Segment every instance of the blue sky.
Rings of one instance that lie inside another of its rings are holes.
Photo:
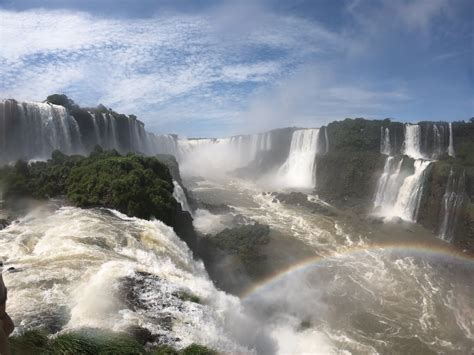
[[[145,123],[148,130],[159,133],[176,133],[187,136],[220,136],[258,131],[285,126],[319,126],[330,121],[347,117],[392,118],[403,121],[468,119],[474,115],[474,0],[342,0],[284,1],[280,0],[228,1],[206,0],[105,0],[99,1],[77,0],[0,0],[0,97],[34,101],[43,99],[51,93],[65,93],[83,106],[94,106],[101,103],[120,112],[137,115]]]

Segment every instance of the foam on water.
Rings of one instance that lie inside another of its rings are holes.
[[[179,183],[177,181],[173,180],[174,189],[173,190],[173,196],[176,200],[181,206],[183,211],[188,211],[192,216],[193,212],[189,205],[186,195],[183,189]]]
[[[145,327],[165,342],[181,348],[195,342],[223,351],[240,352],[250,351],[255,345],[233,329],[234,322],[247,329],[254,329],[252,322],[243,312],[238,299],[215,289],[201,262],[195,261],[186,245],[175,234],[171,228],[158,221],[148,221],[127,217],[115,211],[94,209],[90,210],[66,207],[52,212],[43,210],[34,212],[0,232],[0,253],[7,266],[14,266],[19,272],[4,274],[5,283],[9,289],[8,311],[16,322],[18,331],[25,329],[43,326],[64,329],[74,329],[84,327],[94,327],[113,330],[124,330],[131,326]],[[181,300],[176,294],[183,291],[198,296],[201,300],[201,304]],[[170,319],[169,324],[163,324],[163,319]]]
[[[318,149],[319,129],[304,129],[294,131],[292,137],[289,155],[286,161],[280,168],[277,175],[277,178],[282,186],[286,187],[303,188],[310,188],[315,186],[315,174],[316,156]]]

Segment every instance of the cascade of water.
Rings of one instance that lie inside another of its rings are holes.
[[[434,159],[438,158],[441,154],[443,149],[443,139],[442,132],[444,127],[443,126],[439,127],[435,124],[433,124],[433,149],[431,155],[432,158]]]
[[[174,189],[173,192],[173,196],[177,202],[181,205],[183,211],[186,211],[192,214],[192,211],[190,207],[185,193],[183,189],[179,183],[177,181],[173,180]]]
[[[324,154],[327,154],[329,151],[329,142],[327,130],[327,127],[324,128],[325,138],[325,149]]]
[[[415,161],[414,166],[415,170],[413,174],[405,178],[401,187],[398,193],[396,201],[393,208],[393,215],[409,221],[416,222],[417,217],[424,184],[426,170],[432,162],[426,161],[420,159]]]
[[[266,151],[271,150],[271,132],[265,132],[267,133],[260,134],[259,137],[259,151]]]
[[[249,157],[248,161],[250,162],[254,160],[255,160],[258,150],[259,144],[258,146],[259,139],[259,135],[257,134],[255,134],[250,136],[250,144]]]
[[[121,146],[119,142],[118,132],[117,127],[116,119],[110,114],[108,114],[105,119],[106,119],[109,124],[109,137],[110,137],[108,141],[110,142],[109,145],[115,149],[119,151],[121,150]]]
[[[113,331],[124,331],[138,324],[175,347],[181,348],[192,343],[200,343],[223,352],[238,353],[249,353],[250,349],[240,343],[239,338],[234,336],[230,326],[237,318],[246,328],[254,324],[242,314],[239,300],[216,289],[209,279],[202,263],[194,259],[186,244],[174,233],[173,229],[158,221],[148,221],[129,217],[112,210],[107,211],[95,209],[62,208],[54,212],[36,211],[0,232],[0,253],[21,270],[22,278],[10,273],[4,273],[5,282],[14,296],[9,299],[9,313],[16,321],[20,332],[42,326],[51,329],[80,329],[85,327]],[[183,301],[179,295],[183,292],[198,296],[205,304]],[[67,324],[56,322],[64,312],[68,313]],[[172,328],[162,322],[165,317],[173,322]],[[134,294],[133,305],[126,300],[129,294]],[[26,242],[32,247],[27,249],[22,244]]]
[[[265,146],[265,150],[269,151],[270,150],[272,149],[272,136],[271,132],[267,132],[266,134],[265,132],[266,141]]]
[[[18,103],[13,100],[0,101],[0,125],[3,129],[0,138],[0,145],[3,149],[0,153],[0,162],[6,162],[13,161],[20,158],[27,159],[42,159],[50,157],[53,150],[58,149],[67,154],[83,152],[83,147],[78,125],[75,119],[70,115],[64,107],[45,103],[29,103],[31,102]]]
[[[304,129],[294,131],[292,137],[289,155],[286,161],[280,168],[278,172],[278,177],[282,180],[284,185],[288,187],[310,188],[315,186],[315,161],[318,145],[319,129]]]
[[[423,158],[423,154],[421,152],[421,128],[419,125],[411,124],[405,124],[405,138],[403,150],[404,150],[404,154],[409,156],[415,159],[419,159]]]
[[[386,155],[390,155],[391,151],[390,136],[390,132],[388,127],[384,129],[385,128],[381,127],[381,146],[380,150],[382,154]]]
[[[455,157],[455,153],[454,148],[453,138],[452,123],[449,123],[449,142],[448,151],[448,155],[452,157]]]
[[[451,242],[454,236],[454,232],[457,222],[457,220],[463,204],[465,196],[465,170],[460,176],[456,178],[453,171],[451,169],[448,179],[445,192],[443,196],[441,208],[441,218],[442,222],[439,231],[439,238],[449,242]]]
[[[403,181],[400,175],[403,159],[401,159],[397,162],[394,156],[388,156],[386,159],[383,172],[378,181],[377,186],[376,193],[374,201],[374,208],[379,209],[383,211],[389,210],[393,205],[395,203],[398,191]]]
[[[92,118],[93,127],[96,140],[97,144],[103,146],[103,143],[99,127],[97,121],[98,119],[96,114],[91,112],[89,112]]]

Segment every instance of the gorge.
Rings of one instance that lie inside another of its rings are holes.
[[[222,352],[284,353],[345,350],[351,353],[408,353],[468,352],[474,341],[472,292],[474,240],[474,121],[401,123],[390,120],[345,119],[316,128],[288,127],[260,133],[220,138],[190,138],[146,132],[144,124],[134,116],[123,115],[104,107],[82,108],[63,95],[52,95],[43,103],[0,101],[0,163],[3,167],[5,201],[17,186],[5,177],[8,172],[24,177],[28,194],[22,197],[47,199],[47,204],[11,218],[16,220],[1,231],[0,255],[17,271],[5,274],[11,294],[11,311],[22,332],[42,328],[52,334],[96,328],[135,335],[133,328],[147,334],[142,344],[168,345],[180,350],[197,343]],[[114,174],[126,184],[150,187],[144,194],[135,195],[114,181]],[[123,203],[111,195],[128,193],[136,204]],[[147,200],[155,212],[142,214],[140,201]],[[93,168],[98,180],[89,177]],[[59,186],[47,186],[50,179]]]

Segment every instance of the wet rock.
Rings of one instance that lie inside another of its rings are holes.
[[[327,216],[335,216],[336,214],[333,210],[319,203],[310,201],[308,199],[308,195],[300,192],[291,192],[289,193],[271,193],[274,197],[273,202],[278,202],[283,203],[288,205],[299,206],[308,209],[311,213],[315,213],[320,214]]]
[[[220,204],[213,204],[200,201],[198,205],[199,207],[207,210],[213,214],[221,214],[230,213],[234,211],[235,210],[231,207],[227,205],[222,203]]]
[[[0,221],[0,230],[4,229],[5,228],[10,224],[12,223],[13,219],[12,219],[9,217],[5,218],[1,218]]]
[[[128,328],[126,332],[132,337],[139,343],[142,345],[144,345],[149,342],[153,342],[155,340],[155,336],[147,329],[142,327],[137,326],[133,326]]]
[[[375,216],[370,215],[372,216],[366,216],[366,221],[370,224],[375,225],[379,224],[383,224],[384,222],[384,221],[383,217]]]

